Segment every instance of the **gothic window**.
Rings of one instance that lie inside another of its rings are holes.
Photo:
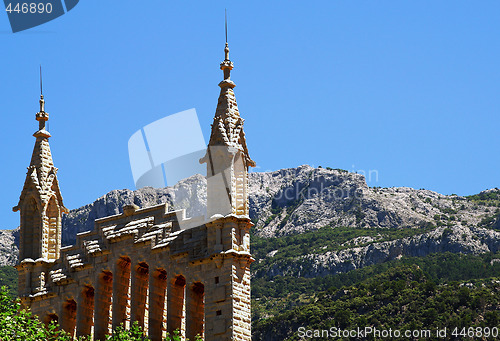
[[[28,199],[26,204],[22,213],[22,219],[23,217],[21,233],[22,243],[21,247],[23,255],[22,255],[21,259],[29,258],[36,259],[41,256],[40,251],[41,227],[42,220],[39,208],[35,198],[32,197]]]

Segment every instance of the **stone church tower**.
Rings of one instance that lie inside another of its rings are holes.
[[[94,230],[77,234],[75,245],[61,247],[61,215],[68,210],[64,207],[48,142],[50,135],[44,126],[49,117],[44,108],[43,95],[40,100],[40,111],[36,116],[40,126],[35,135],[36,143],[19,203],[13,210],[21,212],[21,241],[19,262],[17,266],[19,295],[23,305],[45,322],[57,321],[63,330],[76,337],[90,335],[93,340],[103,340],[119,325],[129,326],[136,321],[151,340],[160,341],[169,333],[179,329],[183,338],[193,340],[197,334],[207,341],[251,341],[250,265],[254,260],[250,253],[250,229],[253,225],[248,216],[248,167],[255,165],[249,156],[243,130],[243,120],[240,116],[233,91],[235,85],[230,79],[230,71],[234,67],[228,56],[229,50],[226,42],[225,59],[221,64],[224,75],[207,153],[200,161],[207,163],[207,201],[209,220],[204,217],[186,217],[184,210],[172,210],[165,204],[140,208],[134,205],[123,206],[123,213],[94,220]]]
[[[221,62],[220,67],[224,74],[224,80],[218,84],[221,89],[214,119],[209,143],[206,155],[199,161],[207,164],[207,214],[209,218],[216,214],[226,215],[231,214],[248,216],[249,212],[248,191],[248,167],[255,167],[255,162],[251,160],[248,151],[243,126],[244,121],[240,116],[233,89],[236,85],[230,78],[230,73],[234,66],[229,59],[229,50],[228,45],[226,41],[225,52],[225,59]]]
[[[22,192],[17,206],[12,209],[21,213],[20,259],[30,258],[34,260],[41,259],[45,261],[54,261],[59,258],[61,245],[61,222],[62,212],[69,212],[64,206],[57,178],[57,169],[54,165],[49,144],[50,133],[44,128],[50,116],[44,109],[45,103],[42,93],[40,100],[40,110],[36,115],[36,119],[39,123],[39,130],[32,135],[36,138],[35,145]]]

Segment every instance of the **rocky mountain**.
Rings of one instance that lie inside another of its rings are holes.
[[[76,234],[80,232],[88,231],[94,229],[94,220],[100,218],[121,213],[124,205],[135,204],[140,207],[147,207],[168,202],[170,209],[186,208],[186,217],[200,216],[205,211],[206,205],[206,181],[204,177],[200,175],[195,175],[177,183],[174,187],[158,188],[147,187],[134,191],[126,189],[120,190],[114,190],[99,198],[91,204],[82,207],[71,211],[63,217],[63,228],[62,241],[63,245],[69,245],[74,243]]]
[[[498,189],[486,191],[472,197],[448,196],[427,190],[417,190],[409,188],[369,188],[363,175],[327,168],[315,168],[305,165],[299,167],[271,172],[251,173],[249,178],[250,196],[250,217],[255,224],[254,235],[258,238],[280,238],[305,234],[322,229],[350,228],[359,232],[356,236],[337,247],[330,247],[331,241],[325,239],[322,247],[312,250],[302,249],[300,253],[285,259],[280,256],[280,247],[260,257],[257,275],[270,276],[285,274],[297,276],[320,276],[331,273],[342,272],[404,256],[422,256],[433,252],[480,253],[499,250],[500,246],[499,216],[500,193]],[[92,229],[94,219],[120,213],[123,205],[134,203],[141,207],[167,202],[174,208],[185,207],[187,216],[197,216],[204,213],[206,202],[206,180],[198,175],[182,181],[175,186],[161,189],[145,188],[138,190],[115,190],[98,199],[93,203],[72,211],[63,218],[63,245],[71,244],[75,239],[76,233]],[[3,231],[0,235],[0,264],[12,264],[16,262],[14,239],[11,231]],[[389,233],[389,231],[411,231],[404,236]]]
[[[301,166],[297,168],[264,173],[252,173],[250,184],[251,216],[257,223],[258,235],[265,237],[275,237],[317,229],[327,225],[334,226],[393,228],[420,228],[436,223],[435,215],[439,215],[441,220],[452,220],[455,226],[475,226],[485,217],[491,215],[490,209],[466,198],[454,195],[446,196],[427,190],[417,190],[405,187],[391,188],[369,188],[363,175],[350,173],[346,171]]]
[[[18,248],[15,242],[15,237],[18,232],[18,228],[14,230],[0,230],[0,266],[9,265],[13,265],[17,262],[18,254]]]

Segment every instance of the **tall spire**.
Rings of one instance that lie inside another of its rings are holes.
[[[219,65],[224,74],[224,79],[219,83],[220,93],[212,127],[211,135],[206,154],[199,162],[207,164],[207,212],[209,217],[219,214],[225,215],[229,214],[244,215],[249,215],[248,186],[248,167],[255,167],[255,162],[249,157],[243,125],[244,121],[240,115],[234,92],[235,83],[230,78],[230,72],[234,66],[230,60],[228,42],[226,41],[224,50],[225,58]],[[227,38],[227,19],[226,21],[226,40]]]

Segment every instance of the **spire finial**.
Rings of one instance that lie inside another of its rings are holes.
[[[230,72],[233,68],[234,66],[232,62],[230,61],[229,56],[229,50],[227,38],[227,10],[225,10],[225,35],[226,39],[224,51],[225,53],[225,57],[224,61],[221,62],[220,67],[222,71],[223,69],[224,75],[224,81],[223,81],[218,85],[220,86],[224,85],[229,85],[232,87],[236,86],[232,83],[234,82],[230,81]]]
[[[39,103],[40,103],[40,110],[36,115],[36,119],[39,123],[39,130],[33,135],[38,138],[39,137],[46,138],[50,137],[50,135],[47,130],[46,132],[45,125],[46,127],[46,122],[49,118],[49,114],[45,111],[45,106],[44,108],[45,103],[43,93],[42,72],[42,68],[40,64],[40,93],[41,91]]]

